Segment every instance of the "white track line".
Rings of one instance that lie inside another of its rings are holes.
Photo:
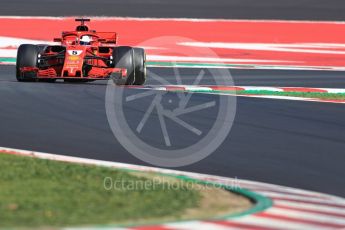
[[[275,200],[274,203],[279,206],[280,205],[284,206],[289,207],[292,209],[295,208],[304,209],[308,210],[313,211],[327,212],[332,213],[336,215],[344,215],[345,217],[345,212],[343,208],[332,207],[328,206],[323,206],[314,204],[310,204],[301,202],[295,203],[297,202],[283,201]]]
[[[274,207],[267,211],[266,212],[266,213],[295,218],[298,218],[306,220],[314,221],[332,224],[332,223],[336,224],[343,225],[345,226],[345,219],[337,218],[339,217],[334,217],[330,215],[325,215],[310,213],[304,211],[300,211],[288,210]]]
[[[306,224],[283,221],[284,220],[279,220],[272,218],[263,218],[255,216],[250,216],[246,217],[247,216],[232,220],[231,222],[246,224],[252,225],[253,229],[264,228],[284,229],[289,230],[296,230],[300,229],[307,230],[314,230],[319,229],[317,230],[326,229],[330,229],[328,228],[322,228],[321,226],[317,225]]]
[[[165,224],[164,227],[165,227],[178,230],[194,229],[201,230],[224,230],[239,229],[237,228],[226,227],[215,223],[211,223],[196,221],[191,221],[189,222],[173,223],[169,224]]]
[[[260,193],[266,196],[277,199],[282,198],[298,200],[302,202],[305,201],[318,202],[328,204],[326,203],[330,203],[330,199],[329,201],[327,197],[319,197],[321,198],[309,196],[294,195],[286,194],[282,194],[278,192],[272,192],[260,191]],[[339,205],[344,205],[345,207],[345,202],[344,200],[340,200],[338,201],[337,201]],[[332,200],[331,203],[333,203]]]

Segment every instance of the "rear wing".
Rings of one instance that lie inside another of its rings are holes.
[[[117,33],[113,32],[97,32],[98,37],[99,35],[99,40],[101,43],[108,44],[115,44],[117,43],[117,39],[118,39]]]

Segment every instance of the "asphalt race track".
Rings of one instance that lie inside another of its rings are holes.
[[[204,0],[173,0],[104,0],[75,0],[71,1],[61,0],[12,0],[14,1],[4,0],[1,5],[0,15],[44,16],[71,16],[80,15],[103,16],[148,17],[156,17],[213,18],[250,19],[277,19],[300,20],[345,20],[344,12],[345,8],[345,4],[343,0],[291,0],[287,1],[283,0]]]
[[[224,143],[214,154],[198,163],[181,169],[185,170],[262,181],[319,191],[344,196],[345,191],[343,163],[345,159],[343,151],[345,147],[345,107],[340,104],[332,104],[312,102],[303,102],[267,99],[237,98],[237,112],[234,124],[230,134]],[[2,146],[63,154],[98,159],[138,164],[144,164],[127,152],[115,139],[108,125],[104,106],[106,82],[100,82],[84,84],[46,83],[17,83],[14,76],[14,66],[0,66],[0,101],[2,106],[0,144]],[[237,70],[232,73],[236,85],[245,85],[251,78],[256,78],[253,84],[260,83],[262,79],[265,85],[278,85],[285,84],[287,80],[286,76],[290,76],[292,71],[264,71],[265,75],[262,77],[263,71],[257,71]],[[314,76],[318,81],[311,86],[321,86],[330,79],[338,81],[345,73],[329,72],[315,72],[297,71],[295,76],[300,76],[300,80],[295,79],[291,84],[298,82],[308,82],[309,76]],[[171,69],[149,69],[170,81],[173,77]],[[186,85],[199,70],[181,69]],[[193,100],[202,100],[201,96]],[[147,84],[154,83],[148,80]]]
[[[179,169],[189,171],[235,177],[272,183],[333,194],[345,197],[345,173],[344,169],[345,155],[345,105],[323,103],[238,97],[236,118],[230,135],[213,155],[195,164]],[[130,154],[116,141],[107,122],[104,103],[106,83],[100,82],[81,84],[20,83],[15,80],[14,66],[0,66],[0,103],[2,107],[0,129],[0,146],[32,150],[97,159],[137,164],[145,164]],[[345,1],[332,1],[310,0],[300,1],[254,0],[178,1],[113,1],[103,0],[97,1],[85,0],[69,1],[70,7],[65,7],[66,0],[35,0],[31,1],[15,0],[1,3],[0,15],[60,16],[79,15],[113,16],[219,18],[254,19],[335,20],[344,20]],[[340,88],[345,87],[345,72],[262,70],[230,70],[236,85],[329,87]],[[182,69],[186,85],[197,73],[199,69]],[[162,68],[149,69],[168,79],[172,79],[171,70]],[[201,96],[193,100],[204,100]]]

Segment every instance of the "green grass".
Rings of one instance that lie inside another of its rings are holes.
[[[62,226],[101,224],[135,223],[135,221],[152,221],[170,218],[179,219],[186,209],[196,208],[201,195],[196,191],[182,186],[177,189],[168,190],[165,181],[155,185],[154,189],[147,189],[143,188],[131,189],[130,186],[135,182],[139,184],[145,182],[149,184],[152,179],[127,172],[108,168],[88,166],[38,159],[4,154],[0,154],[0,227],[23,227]],[[111,177],[113,181],[123,181],[127,188],[106,190],[103,183],[105,177]]]
[[[326,99],[335,100],[344,100],[345,98],[345,93],[329,93],[309,92],[282,92],[266,91],[250,90],[248,91],[238,91],[237,94],[254,95],[263,95],[282,96],[302,97],[309,98]]]
[[[205,92],[210,93],[208,92],[217,93],[229,94],[246,95],[259,95],[280,96],[287,96],[296,97],[315,98],[320,99],[339,100],[345,100],[345,93],[334,93],[306,92],[280,92],[264,90],[249,90],[229,91],[220,91],[216,90],[212,91],[208,91],[200,90],[200,91],[197,90],[192,92]]]
[[[5,58],[7,57],[3,58],[5,57],[0,57],[0,62],[10,62],[15,63],[16,62],[16,58]]]

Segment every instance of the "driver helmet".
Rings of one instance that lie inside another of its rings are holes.
[[[80,45],[90,45],[92,40],[90,36],[85,35],[83,36],[82,36],[80,41]]]

